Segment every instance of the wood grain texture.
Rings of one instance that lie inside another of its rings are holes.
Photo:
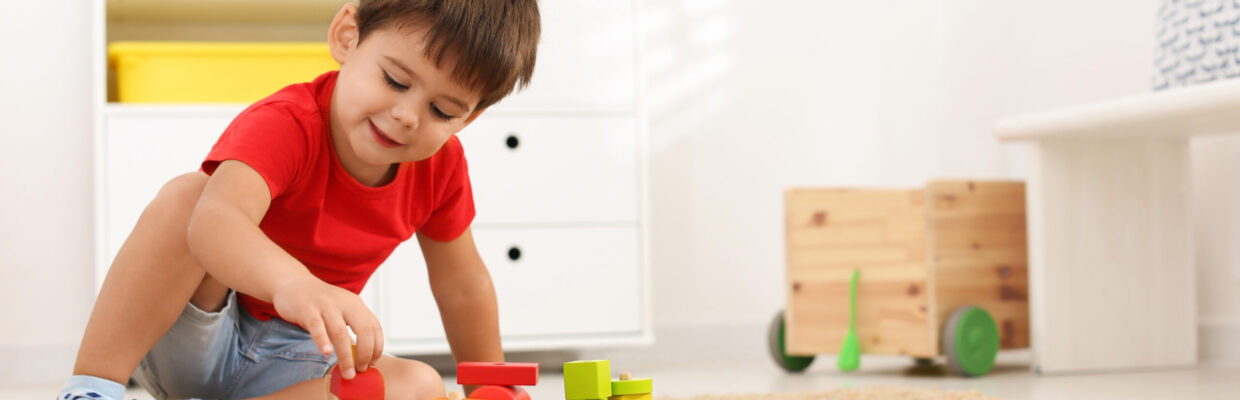
[[[791,354],[837,353],[847,329],[849,313],[848,302],[849,280],[854,269],[861,269],[857,298],[857,331],[864,354],[903,354],[917,356],[931,356],[938,350],[929,339],[931,324],[927,314],[925,223],[925,204],[922,190],[873,190],[793,189],[786,192],[788,297],[787,308],[787,351]]]
[[[960,306],[975,305],[988,309],[999,325],[1002,349],[1029,347],[1028,271],[1024,184],[1017,182],[938,181],[928,184],[926,188],[909,190],[789,189],[786,195],[787,315],[787,351],[795,356],[837,352],[847,329],[849,279],[853,270],[859,268],[857,332],[864,354],[890,354],[931,357],[939,354],[938,340],[948,315]]]

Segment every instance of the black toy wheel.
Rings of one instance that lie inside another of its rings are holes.
[[[773,319],[768,332],[768,346],[771,356],[775,363],[788,372],[801,372],[807,369],[812,363],[816,356],[796,356],[788,355],[786,351],[786,338],[784,314],[784,310],[780,310]]]

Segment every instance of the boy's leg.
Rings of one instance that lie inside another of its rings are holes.
[[[430,366],[422,362],[383,355],[376,363],[376,367],[380,370],[384,377],[385,391],[385,400],[429,400],[437,398],[446,397],[444,384],[441,376]],[[328,388],[325,378],[302,381],[271,394],[253,399],[255,400],[297,400],[325,398]]]
[[[120,249],[108,272],[85,331],[74,369],[74,374],[93,376],[125,384],[146,354],[173,324],[192,296],[196,305],[205,310],[217,310],[224,302],[228,289],[213,279],[205,279],[205,272],[189,253],[186,234],[190,216],[208,178],[204,173],[196,172],[179,176],[166,184],[142,214],[134,229]]]

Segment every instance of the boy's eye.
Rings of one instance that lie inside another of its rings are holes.
[[[438,118],[444,120],[449,120],[456,117],[447,114],[443,112],[440,108],[433,104],[431,104],[430,107],[433,114]]]
[[[385,71],[383,71],[383,76],[387,84],[394,89],[401,91],[407,90],[409,87],[401,84],[392,79],[389,74]]]

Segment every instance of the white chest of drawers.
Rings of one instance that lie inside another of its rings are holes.
[[[477,213],[473,231],[479,250],[491,273],[499,300],[501,332],[506,350],[528,350],[651,342],[645,200],[645,120],[641,113],[635,0],[554,0],[539,2],[544,26],[535,75],[528,89],[502,101],[460,133],[470,167]],[[135,105],[106,103],[100,95],[96,133],[96,280],[100,285],[110,263],[140,213],[164,182],[179,174],[194,170],[227,124],[244,107],[240,105]],[[402,244],[380,268],[362,295],[384,324],[388,351],[399,354],[445,353],[448,349],[416,239]],[[144,1],[123,1],[127,19],[104,13],[123,2],[98,0],[96,17],[111,39],[159,38],[160,17],[132,11]],[[287,32],[315,32],[311,23],[282,21],[273,28],[255,28],[277,40],[290,40]],[[205,20],[167,34],[192,37],[237,21]],[[98,42],[97,88],[106,85],[105,40]],[[174,14],[185,12],[149,0],[151,9]],[[314,9],[340,1],[312,0]]]

